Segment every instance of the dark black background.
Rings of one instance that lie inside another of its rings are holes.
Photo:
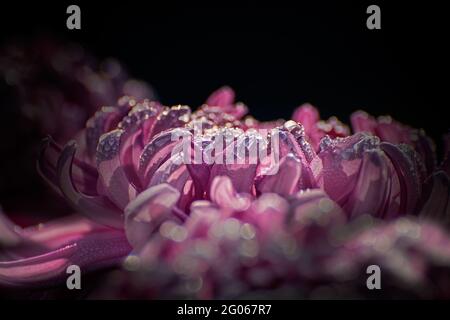
[[[324,118],[335,115],[347,123],[351,112],[362,108],[375,115],[390,114],[399,120],[416,127],[423,127],[439,144],[441,135],[449,130],[449,122],[446,113],[448,106],[448,12],[444,7],[444,1],[369,1],[297,1],[293,3],[281,3],[241,2],[240,4],[183,2],[176,3],[128,0],[119,2],[107,1],[40,1],[31,2],[2,1],[0,5],[0,42],[32,38],[37,35],[48,34],[79,42],[99,58],[116,57],[125,65],[133,76],[146,80],[153,85],[162,102],[166,104],[187,104],[194,107],[202,103],[211,91],[223,85],[230,85],[236,90],[238,99],[246,103],[255,117],[265,120],[276,118],[289,118],[294,108],[303,102],[311,102],[319,108]],[[81,6],[82,30],[66,30],[66,7],[74,2]],[[367,30],[366,25],[366,7],[374,3],[381,7],[382,30]],[[2,126],[9,126],[3,114],[4,106],[0,106],[2,114]]]
[[[252,114],[260,118],[289,117],[293,108],[301,103],[308,101],[319,107],[324,116],[337,115],[347,121],[350,111],[363,108],[377,115],[388,113],[414,126],[423,126],[435,137],[448,129],[448,119],[443,115],[448,103],[446,96],[448,85],[448,17],[442,1],[388,1],[297,1],[293,3],[279,3],[242,2],[241,5],[223,3],[216,5],[195,2],[159,3],[144,1],[129,0],[125,1],[37,1],[33,2],[1,1],[1,31],[6,38],[27,37],[46,31],[79,42],[99,57],[114,56],[124,63],[133,75],[149,82],[154,86],[163,102],[168,104],[185,103],[194,106],[200,104],[211,91],[224,84],[232,86],[238,92],[238,98],[250,106]],[[79,3],[82,13],[82,31],[66,30],[66,7],[72,3]],[[382,15],[382,30],[368,30],[366,26],[366,9],[369,4],[379,4]]]

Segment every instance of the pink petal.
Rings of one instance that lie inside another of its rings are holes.
[[[206,104],[210,106],[214,106],[225,107],[233,104],[234,103],[235,95],[234,91],[229,87],[225,86],[221,88],[212,93],[209,97],[206,102]]]
[[[310,104],[307,103],[302,105],[295,110],[293,114],[292,119],[293,120],[300,123],[304,126],[305,130],[308,135],[313,131],[317,123],[320,119],[320,117],[319,113],[315,107]]]
[[[48,137],[43,140],[37,164],[37,171],[43,178],[56,192],[60,193],[56,169],[58,159],[63,149],[50,137]],[[74,156],[72,172],[72,178],[78,189],[85,193],[94,195],[97,194],[96,189],[98,174],[96,169],[87,163]]]
[[[156,170],[166,161],[171,157],[173,149],[181,142],[178,139],[173,141],[173,137],[183,137],[188,131],[184,129],[174,129],[172,130],[164,131],[154,137],[145,147],[140,157],[138,172],[141,179],[141,184],[143,188],[146,188],[149,184],[152,177]]]
[[[450,180],[446,173],[442,171],[438,171],[429,178],[426,183],[430,190],[429,195],[425,198],[427,199],[422,208],[419,216],[437,221],[447,226],[450,226]]]
[[[399,209],[401,213],[413,213],[417,205],[420,196],[421,190],[419,177],[414,165],[413,160],[409,155],[400,148],[392,144],[384,142],[380,146],[382,149],[390,159],[393,164],[401,186],[401,192],[400,199],[401,201]]]
[[[118,107],[103,107],[98,111],[87,122],[85,131],[86,147],[86,155],[92,159],[95,160],[97,145],[102,134],[114,129],[120,121],[127,113],[133,105],[132,101],[128,99],[123,101]]]
[[[145,245],[151,236],[164,221],[171,220],[180,221],[180,217],[173,213],[174,207],[180,196],[180,192],[171,186],[164,183],[150,188],[139,194],[125,209],[125,229],[127,237],[133,247],[138,249]]]
[[[212,201],[221,207],[226,208],[231,208],[234,210],[244,210],[250,206],[251,200],[249,196],[244,194],[238,194],[234,186],[232,181],[229,177],[225,176],[215,176],[211,184],[210,193],[210,197]]]
[[[60,248],[49,251],[43,254],[21,259],[0,262],[0,284],[12,286],[47,285],[57,284],[64,281],[68,276],[66,272],[67,267],[74,264],[79,266],[83,272],[91,271],[99,268],[111,266],[117,264],[131,249],[123,233],[118,231],[111,230],[103,232],[96,232],[88,234],[75,241],[69,243]]]
[[[0,249],[11,247],[15,246],[22,242],[22,237],[19,231],[21,229],[8,219],[8,217],[1,211],[0,207]]]
[[[79,212],[84,214],[95,221],[116,228],[123,228],[123,222],[120,211],[106,198],[102,196],[88,196],[78,192],[72,180],[72,165],[76,148],[75,142],[69,142],[64,148],[58,161],[57,167],[57,171],[59,186],[63,194],[69,201]]]
[[[351,115],[351,122],[354,133],[363,132],[374,134],[375,134],[375,130],[377,125],[376,120],[364,111],[357,111]]]
[[[295,193],[299,190],[300,183],[299,182],[302,172],[302,167],[300,161],[295,157],[291,154],[292,155],[288,155],[282,159],[279,165],[280,167],[278,171],[275,175],[267,175],[263,176],[260,180],[256,182],[256,187],[257,191],[261,193],[270,192],[276,193],[284,196],[288,196]]]
[[[377,150],[378,151],[366,151],[363,156],[360,169],[354,189],[350,194],[346,202],[343,206],[344,210],[349,214],[349,217],[353,217],[365,214],[369,214],[375,216],[382,216],[387,202],[389,199],[389,190],[390,178],[388,175],[387,158],[382,152]]]
[[[134,165],[131,163],[122,164],[120,157],[121,150],[126,147],[122,142],[123,130],[117,129],[102,136],[98,144],[96,157],[99,176],[108,197],[118,208],[123,209],[136,195],[137,190],[130,182],[126,172],[125,167]]]
[[[153,137],[162,132],[171,129],[182,127],[190,120],[191,111],[188,106],[183,106],[179,105],[168,108],[166,107],[160,114],[157,118],[150,136]]]

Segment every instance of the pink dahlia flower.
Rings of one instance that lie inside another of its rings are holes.
[[[365,270],[360,267],[372,261],[386,269],[399,290],[412,285],[416,288],[432,288],[428,275],[439,266],[438,273],[447,271],[450,266],[449,236],[438,224],[448,224],[450,213],[448,165],[435,166],[431,141],[424,133],[390,121],[375,120],[358,112],[352,118],[355,134],[334,118],[325,122],[320,120],[316,109],[309,105],[299,107],[291,121],[261,122],[246,116],[247,106],[234,102],[234,93],[229,87],[216,91],[195,113],[186,106],[165,107],[156,102],[123,97],[116,106],[100,108],[74,140],[61,147],[50,138],[45,141],[37,168],[54,189],[70,202],[79,215],[28,229],[18,229],[4,217],[0,220],[1,242],[0,283],[11,286],[52,284],[65,279],[67,265],[75,264],[88,271],[122,262],[122,270],[112,274],[116,281],[107,281],[95,294],[99,297],[112,296],[165,297],[226,298],[270,293],[279,296],[326,297],[319,289],[325,287],[328,295],[351,283],[352,290],[365,283],[357,280]],[[248,148],[255,141],[260,142],[266,152],[257,157],[246,149],[241,153],[236,153],[241,144]],[[229,154],[241,156],[240,161],[228,162],[210,161]],[[227,138],[228,143],[213,147],[214,137]],[[435,289],[431,295],[448,297],[448,291]],[[200,154],[204,162],[194,162],[189,156]],[[187,150],[183,140],[174,137],[188,137]]]

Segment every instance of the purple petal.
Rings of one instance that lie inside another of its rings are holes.
[[[429,178],[426,183],[430,191],[429,195],[425,198],[427,199],[423,206],[421,210],[420,215],[422,217],[428,218],[439,222],[445,225],[450,226],[450,180],[446,173],[442,171],[438,171]]]
[[[131,184],[125,171],[125,167],[133,163],[127,163],[123,164],[120,160],[120,155],[122,148],[126,148],[121,138],[125,131],[118,129],[103,135],[98,143],[96,159],[100,180],[108,197],[118,208],[123,209],[136,195],[136,188]]]
[[[279,168],[278,172],[274,175],[270,175],[262,176],[261,180],[256,183],[256,188],[258,192],[262,193],[269,192],[273,192],[284,196],[288,196],[295,193],[299,190],[299,181],[302,173],[302,169],[300,161],[295,157],[291,154],[286,156],[280,161]]]
[[[390,143],[385,142],[380,145],[382,149],[390,159],[394,167],[400,183],[401,191],[400,199],[401,201],[399,209],[401,213],[413,213],[419,199],[421,190],[420,185],[419,177],[414,165],[413,161],[409,155],[400,148]]]
[[[78,192],[72,180],[72,165],[76,149],[76,146],[74,142],[69,142],[64,148],[58,161],[57,167],[57,171],[59,186],[63,194],[69,201],[79,212],[84,214],[95,221],[116,228],[123,228],[123,222],[120,211],[106,198],[102,196],[88,196]]]
[[[138,172],[141,179],[141,184],[145,189],[149,184],[151,179],[156,170],[166,161],[172,156],[172,150],[180,143],[179,139],[173,141],[173,137],[180,137],[187,133],[188,131],[184,129],[174,129],[172,130],[164,131],[154,137],[145,147],[140,157]]]
[[[125,209],[125,228],[127,237],[133,247],[138,249],[145,245],[151,236],[164,221],[171,220],[180,221],[180,217],[173,213],[174,207],[180,196],[180,192],[171,186],[164,183],[150,188],[139,194]]]
[[[131,249],[123,233],[118,231],[111,230],[109,231],[87,234],[75,241],[69,243],[60,248],[49,251],[43,254],[21,259],[0,262],[0,284],[12,286],[47,285],[56,284],[64,281],[68,276],[66,272],[67,267],[74,264],[79,266],[83,272],[90,271],[104,267],[108,267],[117,264]]]
[[[221,88],[212,93],[209,97],[206,102],[206,104],[210,106],[214,106],[225,107],[233,104],[235,99],[235,94],[233,90],[229,87],[225,86]]]
[[[375,134],[375,129],[377,124],[375,119],[373,119],[370,115],[363,111],[357,111],[351,115],[351,122],[354,133],[363,132],[374,134]]]
[[[215,203],[221,207],[226,208],[231,208],[234,210],[244,210],[248,208],[251,202],[249,195],[243,194],[238,194],[235,188],[231,179],[227,176],[215,176],[211,184],[210,195],[211,200]]]

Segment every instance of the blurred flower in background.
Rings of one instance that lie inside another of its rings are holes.
[[[75,135],[85,124],[87,120],[99,107],[113,105],[121,95],[132,95],[138,98],[155,98],[152,88],[144,82],[130,77],[122,65],[116,60],[111,58],[100,61],[76,44],[63,42],[52,38],[43,37],[29,42],[14,41],[0,47],[0,84],[2,116],[4,122],[0,130],[3,137],[14,137],[14,139],[4,139],[2,143],[2,154],[14,155],[14,157],[2,157],[0,164],[2,171],[2,178],[0,185],[1,203],[16,213],[13,218],[19,219],[19,215],[27,211],[34,211],[43,205],[42,211],[68,211],[63,208],[64,203],[44,202],[48,195],[36,173],[34,161],[39,152],[39,141],[48,134],[60,143],[65,143]],[[30,215],[22,223],[32,222],[34,216]],[[29,200],[24,204],[23,197],[26,193]]]

